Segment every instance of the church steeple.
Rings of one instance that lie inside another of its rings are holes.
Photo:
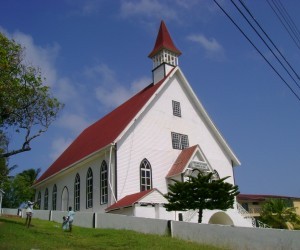
[[[168,74],[170,70],[178,65],[178,56],[182,55],[181,54],[181,51],[177,49],[173,42],[171,37],[163,20],[161,22],[155,45],[148,57],[152,59],[153,63],[153,71],[152,69],[154,83],[155,83],[162,79]]]

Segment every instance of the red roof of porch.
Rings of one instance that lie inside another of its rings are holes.
[[[189,161],[197,148],[197,144],[193,146],[185,149],[183,149],[177,158],[175,162],[169,171],[166,177],[169,178],[176,175],[181,174],[184,170]]]
[[[131,207],[132,206],[140,200],[155,190],[155,188],[153,189],[147,190],[137,193],[133,193],[135,194],[128,195],[118,201],[109,207],[104,210],[107,212],[118,209],[127,207]]]

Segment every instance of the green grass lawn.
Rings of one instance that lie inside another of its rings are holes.
[[[73,226],[73,230],[71,233],[62,231],[61,224],[54,222],[46,221],[33,218],[31,227],[27,228],[24,226],[25,220],[17,217],[12,217],[0,216],[0,250],[6,249],[9,250],[37,249],[41,250],[48,249],[79,249],[83,250],[90,249],[170,249],[174,250],[181,249],[187,250],[192,249],[203,249],[207,250],[220,249],[215,247],[193,243],[176,239],[166,236],[161,236],[138,233],[133,231],[125,230],[99,229],[85,228]]]

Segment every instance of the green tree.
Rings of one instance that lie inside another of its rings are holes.
[[[238,193],[238,186],[236,186],[226,182],[225,181],[228,177],[223,178],[218,180],[212,180],[213,173],[205,174],[200,173],[195,177],[191,175],[186,182],[182,182],[174,180],[175,183],[169,185],[169,192],[165,196],[169,202],[168,204],[165,204],[167,211],[181,211],[194,210],[198,209],[198,223],[202,223],[203,210],[206,209],[212,210],[215,209],[225,210],[229,208],[233,208],[235,197]]]
[[[32,140],[39,136],[43,133],[47,131],[51,123],[56,119],[58,112],[62,109],[63,105],[55,98],[51,95],[49,87],[43,85],[43,80],[41,74],[40,69],[24,64],[24,48],[13,40],[8,39],[4,34],[0,33],[0,135],[0,143],[7,142],[7,134],[9,130],[10,136],[14,135],[23,138],[21,145],[17,148],[0,152],[0,158],[7,157],[23,152],[31,150],[30,144]]]
[[[28,169],[18,174],[13,178],[10,178],[9,182],[7,184],[4,189],[5,193],[3,200],[3,207],[18,207],[22,202],[30,200],[30,201],[34,200],[34,196],[35,192],[32,186],[37,179],[39,174],[41,171],[40,167],[37,169]]]
[[[263,204],[261,212],[261,221],[267,224],[273,228],[284,229],[289,229],[298,228],[300,224],[300,219],[298,215],[296,213],[296,209],[293,207],[289,207],[287,203],[287,200],[283,199],[269,199]]]

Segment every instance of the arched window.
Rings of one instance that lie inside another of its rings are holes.
[[[108,170],[106,161],[103,161],[101,165],[100,172],[100,204],[106,204],[108,201]]]
[[[140,167],[140,191],[148,190],[152,188],[152,173],[151,166],[148,160],[146,159],[145,159],[141,162]]]
[[[54,185],[52,195],[52,209],[55,210],[56,210],[57,198],[57,187],[55,183]]]
[[[77,174],[75,178],[74,189],[74,209],[75,211],[79,211],[80,209],[80,177],[78,173]]]
[[[46,188],[44,198],[44,210],[48,210],[48,188]]]
[[[41,192],[39,191],[37,199],[37,203],[38,209],[41,209]]]
[[[93,174],[91,168],[89,168],[87,173],[86,184],[86,207],[89,208],[93,207]]]

